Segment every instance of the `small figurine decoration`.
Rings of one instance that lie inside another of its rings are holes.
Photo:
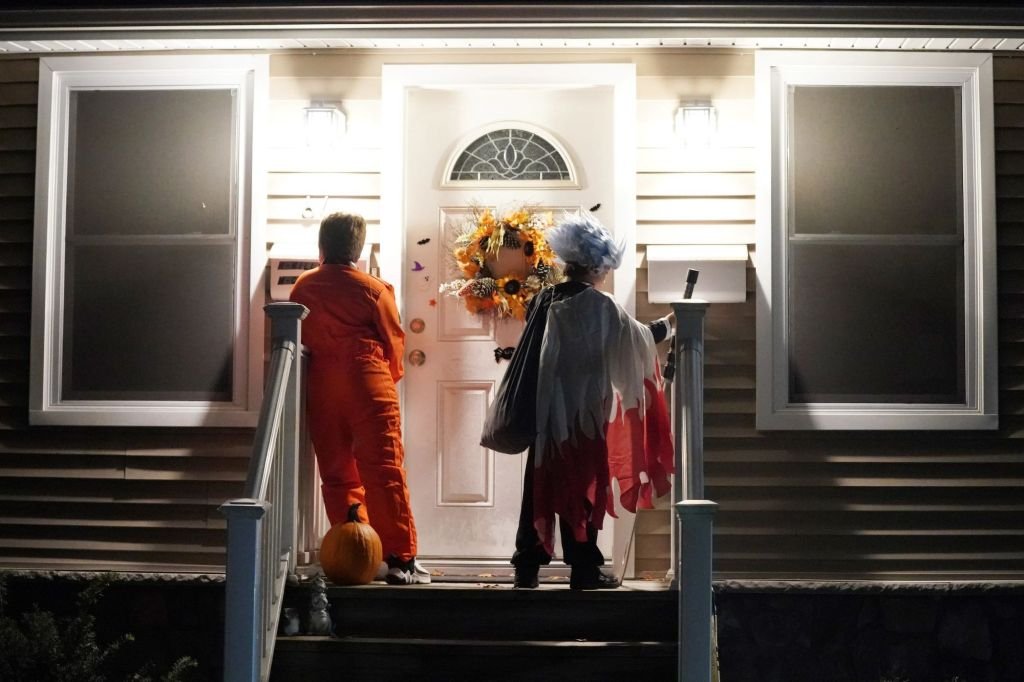
[[[299,609],[292,607],[285,607],[282,612],[279,624],[279,633],[284,636],[293,636],[300,633],[300,618]]]
[[[309,625],[307,634],[314,635],[332,635],[333,626],[329,610],[330,605],[326,593],[326,579],[321,575],[317,575],[312,582],[312,590],[310,600]]]

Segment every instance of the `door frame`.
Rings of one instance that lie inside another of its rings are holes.
[[[613,273],[614,299],[631,315],[635,314],[636,274],[636,66],[631,63],[495,63],[383,65],[381,76],[382,147],[380,248],[378,258],[381,278],[393,284],[400,314],[404,316],[405,234],[407,215],[404,159],[406,144],[407,92],[412,89],[425,88],[463,89],[526,86],[549,87],[611,87],[612,95],[614,213],[611,223],[615,238],[625,244],[622,264]],[[628,558],[624,567],[622,553],[629,544],[634,524],[607,520],[613,535],[613,566],[620,575],[631,569],[632,559]],[[400,394],[404,408],[404,392],[400,383]]]

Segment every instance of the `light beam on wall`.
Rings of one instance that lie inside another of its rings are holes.
[[[680,104],[675,113],[675,135],[682,145],[690,147],[703,147],[710,146],[717,132],[717,113],[715,107],[708,101],[700,101],[698,102],[685,102]]]
[[[344,112],[333,102],[326,102],[314,101],[305,110],[306,143],[309,148],[329,148],[336,145],[340,136],[345,132],[347,120]]]

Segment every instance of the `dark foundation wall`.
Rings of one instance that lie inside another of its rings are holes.
[[[778,587],[767,591],[754,591],[730,584],[716,585],[721,682],[1018,682],[1024,679],[1024,588],[993,585],[956,588],[897,586],[884,587],[820,586],[816,589]]]

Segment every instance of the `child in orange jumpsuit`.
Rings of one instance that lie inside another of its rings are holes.
[[[332,525],[346,520],[350,504],[359,503],[362,520],[371,524],[380,537],[388,566],[386,581],[392,584],[429,584],[431,575],[416,563],[417,541],[405,473],[398,397],[395,384],[403,376],[404,332],[401,327],[392,285],[354,268],[365,242],[365,220],[357,215],[334,213],[324,218],[319,231],[320,266],[299,276],[289,298],[310,310],[302,325],[302,340],[310,352],[307,391],[307,409],[309,428],[319,467],[327,515]]]

